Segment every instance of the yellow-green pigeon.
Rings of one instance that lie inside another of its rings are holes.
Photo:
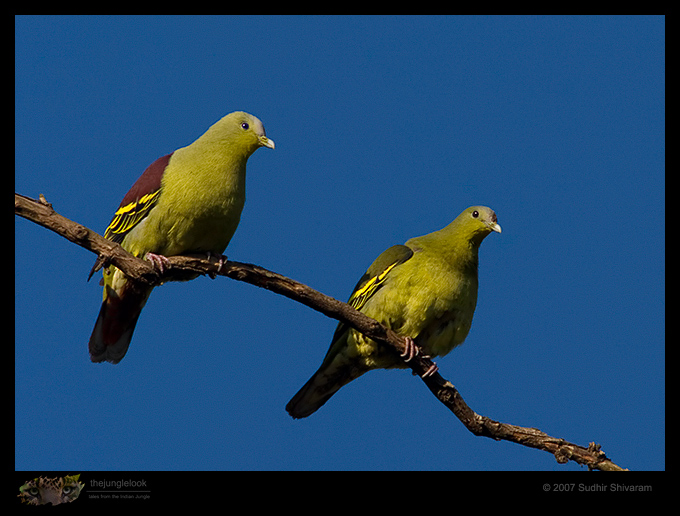
[[[266,137],[262,122],[254,116],[244,112],[233,112],[218,121],[193,143],[158,159],[149,166],[126,194],[105,232],[105,237],[119,244],[131,254],[149,260],[162,271],[169,256],[191,253],[206,253],[224,259],[223,254],[239,223],[245,199],[246,161],[260,147],[274,148],[274,142]],[[153,289],[130,282],[119,269],[112,265],[105,268],[103,274],[103,302],[89,343],[91,361],[117,363],[126,355],[139,315]],[[98,259],[91,274],[99,264]]]
[[[445,228],[427,235],[410,239],[403,245],[396,245],[387,249],[372,264],[356,285],[348,301],[351,306],[386,326],[407,339],[407,351],[401,357],[394,351],[377,344],[342,322],[337,326],[328,351],[319,369],[285,407],[292,418],[303,418],[312,414],[343,386],[372,369],[406,367],[405,363],[421,350],[427,357],[444,356],[465,340],[470,329],[477,301],[478,283],[478,249],[484,238],[492,232],[501,232],[495,212],[485,206],[474,206],[465,210]],[[433,374],[435,367],[424,374]]]

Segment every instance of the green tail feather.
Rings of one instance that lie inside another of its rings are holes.
[[[286,406],[286,410],[293,418],[298,419],[307,417],[315,412],[322,406],[342,387],[365,373],[369,369],[359,369],[356,365],[345,362],[339,364],[331,362],[318,370],[294,396]]]

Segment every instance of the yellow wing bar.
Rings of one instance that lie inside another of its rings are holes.
[[[353,293],[348,302],[351,306],[358,310],[360,310],[365,303],[381,285],[384,281],[388,273],[397,265],[401,263],[401,261],[397,261],[389,266],[381,273],[371,278],[360,288]]]
[[[160,189],[145,195],[136,201],[120,207],[115,213],[113,219],[105,231],[104,237],[120,243],[127,232],[135,226],[148,214],[150,210],[156,203],[160,194]]]

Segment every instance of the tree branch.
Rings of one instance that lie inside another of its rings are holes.
[[[119,245],[108,240],[91,230],[56,213],[42,195],[36,200],[15,193],[15,214],[32,221],[99,255],[98,261],[99,267],[113,264],[133,280],[155,285],[170,281],[182,281],[194,278],[197,274],[214,276],[221,275],[266,289],[301,303],[327,316],[344,322],[375,341],[390,347],[400,354],[406,349],[405,339],[384,326],[348,305],[289,278],[251,264],[227,261],[220,268],[217,259],[196,255],[168,257],[169,267],[161,274],[148,262],[131,255]],[[422,378],[423,374],[431,367],[432,361],[419,355],[405,363],[426,385],[438,400],[451,411],[473,435],[512,442],[552,453],[560,464],[572,460],[591,469],[614,471],[624,470],[606,457],[598,445],[592,443],[586,448],[549,435],[537,429],[507,424],[476,414],[465,402],[455,387],[438,373]]]

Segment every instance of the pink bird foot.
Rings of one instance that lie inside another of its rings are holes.
[[[227,260],[227,256],[220,253],[211,253],[210,251],[206,252],[208,261],[212,256],[219,257],[217,272],[219,273]],[[209,275],[211,279],[215,279],[216,275],[217,274],[209,273]]]
[[[408,362],[414,358],[414,357],[418,356],[421,350],[410,337],[405,337],[406,344],[404,352],[399,355],[404,359],[404,362]],[[432,362],[428,369],[422,374],[421,378],[425,378],[434,374],[438,371],[438,367],[436,363]],[[428,355],[423,354],[420,358],[427,359],[432,358]],[[417,373],[413,372],[414,376]]]
[[[404,352],[399,356],[404,358],[404,362],[408,362],[416,356],[417,356],[419,352],[419,348],[415,344],[412,338],[408,337],[405,337],[406,344]]]
[[[432,361],[432,364],[429,366],[428,370],[424,372],[421,376],[421,378],[425,378],[432,375],[438,371],[439,369],[436,363]],[[431,359],[431,355],[422,355],[423,360],[424,359]]]
[[[422,374],[421,378],[425,378],[434,374],[438,371],[439,368],[438,368],[437,364],[433,362],[426,372]]]
[[[148,252],[150,253],[146,253],[145,259],[151,262],[154,267],[161,273],[163,273],[166,267],[170,266],[168,258],[162,255]]]

